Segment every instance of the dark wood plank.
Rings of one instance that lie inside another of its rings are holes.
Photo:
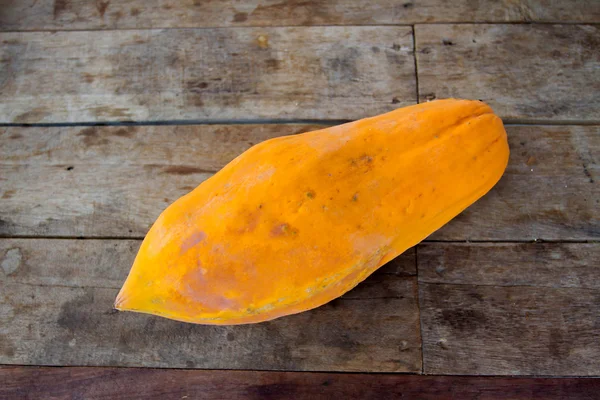
[[[206,1],[142,0],[99,1],[65,0],[0,0],[0,29],[5,30],[126,29],[149,28],[215,27],[244,26],[353,25],[394,24],[408,24],[433,22],[600,22],[600,8],[595,0],[571,0],[567,1],[529,0],[522,1],[502,0],[461,0],[450,2],[438,0],[401,1],[387,0],[336,0],[327,2],[296,0],[291,1],[273,0],[256,0],[237,3],[226,0]]]
[[[480,99],[490,104],[499,115],[508,120],[600,121],[600,61],[600,27],[591,25],[472,25],[418,25],[415,29],[420,101],[450,97]]]
[[[0,246],[0,364],[122,366],[140,366],[144,367],[340,371],[421,372],[421,353],[414,251],[411,251],[340,298],[314,310],[260,324],[232,326],[208,326],[187,324],[143,314],[116,312],[112,307],[120,285],[125,279],[140,241],[35,239],[2,239]]]
[[[78,398],[93,399],[145,399],[159,397],[163,399],[261,399],[297,399],[328,400],[332,398],[355,399],[384,399],[397,398],[482,400],[543,398],[547,400],[564,399],[593,399],[600,390],[600,379],[463,377],[393,375],[389,374],[348,374],[244,371],[202,371],[123,368],[78,368],[0,367],[0,381],[5,383],[0,389],[0,396],[9,399],[25,399],[52,398],[57,400]]]
[[[533,244],[471,244],[467,250],[464,245],[429,244],[418,248],[419,293],[423,342],[424,372],[430,374],[497,375],[553,375],[600,376],[600,289],[596,283],[600,280],[599,257],[600,243],[580,244]]]
[[[25,235],[111,237],[141,237],[159,214],[169,203],[188,192],[237,155],[255,143],[278,135],[291,134],[316,128],[311,125],[205,125],[199,126],[36,128],[0,128],[0,135],[3,145],[0,149],[0,236]],[[598,240],[600,236],[600,217],[597,211],[600,202],[599,165],[596,154],[600,154],[600,126],[508,126],[511,158],[505,175],[493,190],[430,238],[438,240]]]
[[[411,27],[353,27],[243,28],[99,31],[0,33],[0,122],[12,123],[187,120],[316,119],[354,119],[377,114],[416,102],[416,83]]]

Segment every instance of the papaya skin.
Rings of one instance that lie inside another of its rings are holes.
[[[116,300],[116,309],[147,313],[190,323],[222,325],[256,323],[312,309],[340,296],[354,287],[378,268],[433,233],[490,190],[504,173],[509,155],[506,132],[500,119],[483,102],[448,99],[403,108],[381,115],[317,131],[272,139],[253,146],[191,192],[174,202],[161,214],[144,239],[128,277]]]

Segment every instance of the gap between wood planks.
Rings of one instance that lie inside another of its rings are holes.
[[[337,371],[305,370],[299,371],[291,370],[239,368],[234,369],[226,368],[205,368],[165,367],[139,366],[134,367],[126,366],[107,366],[81,365],[41,365],[19,364],[10,364],[0,363],[0,371],[8,369],[17,369],[21,368],[28,369],[66,370],[70,369],[93,370],[122,370],[126,371],[141,370],[151,370],[169,372],[187,371],[197,373],[208,373],[213,371],[226,372],[271,373],[283,373],[303,375],[350,375],[358,376],[362,375],[373,376],[422,378],[433,378],[437,377],[452,378],[493,379],[505,380],[534,379],[565,379],[597,381],[600,386],[600,376],[578,375],[550,375],[540,374],[518,375],[509,375],[489,374],[485,375],[451,374],[440,373],[432,374],[412,372],[380,372],[358,371]]]

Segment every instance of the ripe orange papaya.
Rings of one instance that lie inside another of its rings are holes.
[[[500,119],[482,102],[450,99],[430,102],[400,109],[378,116],[303,134],[275,138],[253,146],[191,192],[171,204],[159,217],[145,237],[129,275],[114,304],[117,309],[141,312],[193,323],[226,325],[260,322],[318,307],[350,290],[378,268],[437,230],[491,189],[504,173],[509,155],[506,132]]]

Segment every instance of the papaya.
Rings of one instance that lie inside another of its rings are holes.
[[[190,323],[222,325],[256,323],[316,308],[349,291],[377,269],[437,230],[490,190],[503,175],[509,156],[507,137],[502,121],[487,105],[479,101],[447,99],[402,108],[380,115],[316,131],[271,139],[251,147],[189,193],[178,199],[162,212],[145,237],[128,276],[115,302],[116,309],[147,313]]]

